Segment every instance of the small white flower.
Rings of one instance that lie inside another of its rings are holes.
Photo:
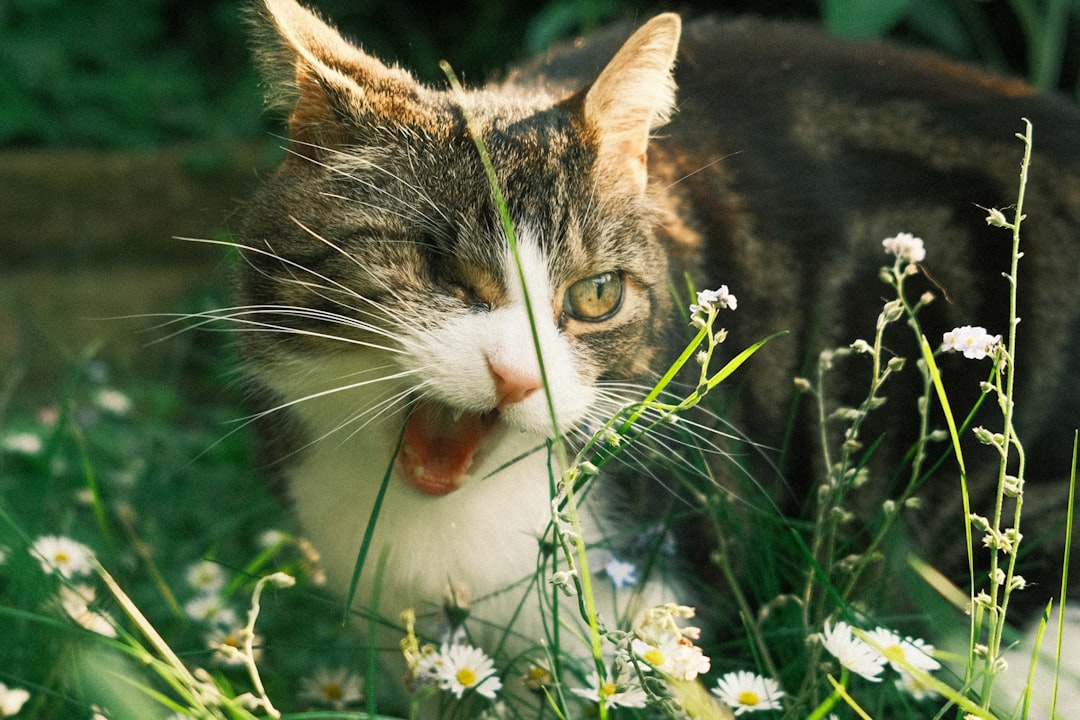
[[[695,679],[700,674],[706,673],[710,670],[711,662],[709,658],[703,654],[702,649],[684,638],[679,644],[676,650],[670,658],[669,669],[667,673],[670,677],[680,680],[690,681]]]
[[[870,640],[880,648],[884,657],[896,671],[903,673],[908,671],[901,663],[906,663],[910,666],[926,672],[930,672],[941,667],[940,663],[931,656],[935,648],[920,639],[911,637],[903,638],[891,630],[884,628],[877,628],[867,634]]]
[[[276,529],[269,529],[260,534],[257,541],[259,546],[263,548],[269,548],[284,544],[289,541],[289,536],[285,533]]]
[[[224,587],[226,581],[224,573],[219,564],[209,560],[201,560],[189,566],[185,573],[185,580],[192,588],[202,593],[210,594],[216,593]]]
[[[668,603],[663,605],[648,608],[633,628],[633,632],[636,637],[653,646],[658,646],[673,638],[677,640],[681,638],[695,640],[700,637],[700,628],[693,626],[680,626],[680,620],[692,618],[697,613],[693,607]]]
[[[763,677],[748,671],[729,672],[718,680],[717,685],[711,692],[732,708],[736,716],[746,713],[764,710],[778,710],[783,709],[779,701],[785,694],[773,679]]]
[[[517,717],[516,713],[512,713],[510,708],[502,701],[500,700],[490,704],[477,716],[477,720],[509,720]]]
[[[227,606],[220,596],[209,594],[205,594],[197,597],[185,604],[184,608],[185,612],[191,619],[220,627],[228,627],[237,625],[238,617],[235,611]]]
[[[885,658],[868,644],[854,636],[851,626],[843,621],[838,621],[834,627],[826,620],[823,633],[819,636],[824,646],[839,662],[842,666],[872,682],[879,682],[885,663]]]
[[[702,290],[697,293],[697,303],[689,306],[690,314],[695,316],[702,312],[708,313],[710,310],[727,309],[736,310],[737,306],[737,298],[729,292],[728,286],[724,285],[715,290]]]
[[[573,694],[609,708],[618,707],[641,708],[646,706],[648,697],[641,687],[637,678],[627,673],[613,681],[600,682],[598,673],[594,670],[586,678],[586,687],[571,689]]]
[[[429,644],[419,649],[419,654],[415,661],[415,666],[412,670],[416,685],[439,685],[445,663],[444,657],[434,646]]]
[[[20,688],[10,688],[0,681],[0,717],[9,717],[19,713],[23,706],[30,698],[30,694],[27,690]]]
[[[900,677],[894,682],[897,688],[911,696],[914,700],[919,701],[936,698],[938,695],[937,691],[919,681],[918,679],[908,672],[900,671]]]
[[[31,456],[37,455],[41,453],[44,447],[43,441],[38,435],[27,432],[18,432],[6,435],[3,439],[2,444],[2,449],[7,452],[13,454]]]
[[[609,560],[604,567],[604,571],[612,581],[616,589],[624,589],[636,585],[639,579],[636,565],[630,562],[621,561],[614,557]]]
[[[106,388],[99,391],[95,398],[95,404],[101,409],[109,413],[120,416],[126,415],[131,410],[132,404],[130,398],[118,390]]]
[[[968,359],[981,359],[992,353],[995,346],[1000,343],[1002,339],[1001,335],[991,335],[982,327],[966,325],[945,333],[943,337],[942,350],[952,352],[960,352]]]
[[[73,587],[61,586],[59,593],[60,605],[67,615],[82,627],[107,637],[116,637],[115,621],[105,613],[91,609],[90,605],[94,602],[96,594],[93,587],[86,585],[79,585]]]
[[[232,667],[245,665],[244,650],[244,638],[246,631],[244,627],[222,628],[212,629],[205,637],[207,646],[214,650],[213,660],[220,665]],[[252,660],[258,660],[261,655],[262,638],[256,633],[252,638]]]
[[[301,679],[299,697],[338,710],[343,710],[349,705],[359,702],[363,699],[363,679],[346,668],[319,668],[310,676]]]
[[[427,675],[433,677],[439,688],[453,693],[457,698],[461,698],[466,691],[471,690],[492,700],[503,684],[495,672],[493,661],[480,649],[466,644],[442,645],[437,655],[428,661],[421,657],[419,676]]]
[[[56,569],[64,578],[71,578],[75,575],[86,575],[92,571],[93,552],[85,545],[63,536],[42,536],[35,541],[30,550],[31,554],[40,561],[43,572],[50,573]]]
[[[693,680],[700,674],[708,672],[711,660],[703,654],[701,649],[688,640],[673,634],[655,645],[635,638],[631,643],[632,652],[661,674],[679,680]]]
[[[894,255],[900,259],[912,263],[922,262],[926,256],[923,240],[910,233],[902,232],[894,236],[881,241],[885,251]]]

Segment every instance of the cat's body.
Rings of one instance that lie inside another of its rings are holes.
[[[267,0],[268,58],[280,65],[290,110],[290,156],[253,201],[243,233],[249,266],[240,286],[250,330],[242,345],[255,396],[261,401],[269,469],[283,476],[302,526],[320,551],[332,584],[345,593],[376,504],[381,503],[353,607],[370,610],[379,571],[378,612],[392,625],[404,608],[416,608],[422,632],[437,639],[444,604],[469,608],[468,631],[475,642],[505,657],[536,646],[549,634],[532,581],[551,514],[551,486],[560,473],[547,444],[553,425],[518,276],[475,145],[466,130],[464,107],[481,129],[513,218],[558,428],[576,441],[622,405],[639,398],[689,336],[687,312],[673,297],[687,274],[699,289],[728,284],[739,299],[739,312],[726,320],[733,352],[780,329],[792,331],[759,351],[737,378],[729,420],[750,443],[730,446],[736,463],[717,462],[718,481],[736,464],[757,469],[762,497],[740,497],[750,507],[800,507],[812,480],[810,436],[798,432],[786,457],[764,448],[781,446],[797,377],[819,351],[870,335],[886,289],[877,279],[884,237],[910,231],[926,240],[933,278],[952,298],[926,307],[924,324],[933,342],[956,324],[982,324],[1004,333],[1008,239],[985,224],[977,204],[1005,206],[1015,197],[1023,116],[1034,121],[1036,149],[1026,211],[1023,302],[1022,429],[1032,441],[1030,473],[1051,493],[1032,500],[1052,507],[1063,499],[1069,433],[1078,420],[1080,282],[1080,109],[922,52],[830,41],[810,31],[752,21],[691,23],[679,43],[679,19],[663,15],[627,41],[623,30],[556,52],[489,88],[460,95],[426,88],[355,49],[289,0]],[[635,532],[621,517],[619,479],[589,491],[582,516],[591,542]],[[963,537],[952,484],[920,494],[953,513],[951,530],[925,533],[938,539]],[[656,577],[638,602],[688,601],[680,584]],[[391,658],[402,632],[392,626],[377,640]],[[673,105],[670,71],[677,46],[678,102]],[[881,462],[897,461],[907,447],[898,439]],[[501,629],[515,618],[509,645]]]

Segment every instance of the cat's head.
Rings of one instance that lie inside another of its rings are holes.
[[[671,72],[681,27],[677,15],[660,15],[635,33],[593,82],[571,91],[511,84],[458,92],[424,87],[401,68],[389,67],[363,52],[293,0],[266,0],[261,16],[270,95],[288,108],[289,155],[251,204],[243,233],[248,265],[241,283],[249,327],[245,351],[254,376],[300,410],[332,395],[376,405],[313,429],[315,436],[381,422],[406,428],[398,465],[424,493],[440,494],[457,488],[494,434],[545,438],[589,421],[603,387],[646,377],[665,353],[663,328],[670,322],[671,302],[666,254],[652,232],[656,218],[647,181],[646,153],[650,132],[670,115],[675,98]],[[520,249],[516,259],[468,125],[470,120],[486,143]]]

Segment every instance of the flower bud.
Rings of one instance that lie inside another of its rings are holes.
[[[995,208],[990,208],[988,212],[986,219],[987,224],[996,227],[1009,227],[1009,223],[1004,214],[999,210]]]

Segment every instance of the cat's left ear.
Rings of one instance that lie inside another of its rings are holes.
[[[601,170],[629,183],[632,190],[643,194],[647,181],[646,152],[651,131],[669,120],[675,105],[675,86],[673,68],[681,32],[681,18],[675,13],[665,13],[655,17],[636,31],[624,44],[604,69],[587,92],[584,103],[585,123],[598,142],[598,161]]]

